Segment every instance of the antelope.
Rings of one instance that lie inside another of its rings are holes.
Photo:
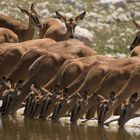
[[[72,83],[74,80],[75,79],[84,71],[94,62],[94,63],[100,61],[104,61],[104,60],[106,61],[111,60],[113,59],[106,56],[100,55],[92,55],[90,56],[84,57],[76,59],[68,60],[64,63],[60,71],[57,72],[51,80],[51,81],[48,82],[45,86],[46,89],[50,89],[51,88],[55,85],[59,85],[59,88],[60,90],[63,89]]]
[[[47,49],[47,45],[48,46],[51,44],[55,43],[55,41],[51,39],[47,39],[47,38],[45,39],[41,39],[29,41],[24,42],[16,44],[14,44],[7,46],[7,50],[4,45],[3,49],[0,45],[0,48],[2,48],[2,52],[0,62],[1,71],[0,72],[0,77],[5,76],[6,76],[17,63],[22,63],[19,61],[23,61],[24,59],[24,63],[25,63],[29,65],[30,59],[29,61],[29,56],[32,57],[33,61],[38,55],[36,54],[39,53],[39,56],[45,52],[41,49]],[[35,48],[37,49],[35,53],[35,49]],[[42,50],[42,53],[39,52]],[[28,54],[32,52],[32,54]],[[27,52],[28,52],[27,55],[26,52]],[[28,61],[26,60],[27,58],[28,60]],[[23,58],[26,57],[25,59]],[[22,60],[19,59],[21,58]],[[34,49],[32,49],[33,47]],[[24,55],[25,54],[25,57]],[[18,73],[17,74],[18,76]]]
[[[120,61],[116,60],[115,59],[113,64],[113,60],[108,64],[109,63],[105,64],[99,64],[99,67],[98,65],[93,68],[93,69],[91,68],[88,72],[85,78],[84,79],[84,80],[80,87],[75,91],[77,93],[73,93],[67,100],[67,104],[66,102],[63,106],[61,104],[61,109],[56,113],[55,111],[53,118],[55,120],[57,120],[64,115],[67,111],[71,109],[74,104],[76,103],[77,97],[78,97],[77,92],[81,94],[86,91],[88,94],[92,94],[98,87],[100,83],[106,74],[111,71],[111,70],[117,68],[114,65],[115,62],[116,66],[124,66],[128,64],[129,64],[129,60],[123,61],[125,60]],[[74,121],[73,117],[72,119],[72,123]]]
[[[39,14],[37,10],[37,7],[35,3],[32,3],[31,5],[31,9],[30,9],[31,11],[24,9],[19,6],[18,7],[22,13],[26,14],[29,18],[29,23],[28,27],[24,27],[26,26],[21,22],[10,17],[5,15],[0,15],[0,27],[7,28],[11,30],[16,34],[17,34],[18,38],[19,38],[19,42],[21,42],[32,39],[34,34],[35,27],[42,28],[42,25],[39,18]]]
[[[29,118],[37,117],[39,114],[39,118],[44,119],[42,120],[46,119],[47,115],[48,117],[51,112],[51,110],[53,110],[55,103],[57,100],[59,95],[55,94],[55,92],[51,93],[45,89],[43,88],[39,88],[39,90],[37,90],[34,86],[34,90],[39,94],[34,98],[33,99],[29,99],[31,100],[27,103],[29,104],[28,107],[25,108],[27,113],[25,114],[27,114],[26,117],[31,117]],[[39,91],[40,93],[41,91],[42,95],[38,95],[40,94]],[[30,97],[32,98],[32,96]],[[47,109],[47,113],[46,111]]]
[[[6,50],[5,50],[3,54],[2,52],[2,57],[0,61],[0,66],[1,70],[0,71],[0,77],[2,77],[8,74],[11,70],[11,68],[15,66],[19,60],[21,58],[22,54],[18,48],[10,48]]]
[[[139,56],[140,52],[140,46],[139,48],[140,42],[140,32],[139,30],[136,34],[136,36],[130,47],[130,51],[131,49],[132,51],[130,55],[131,57],[135,56]],[[138,29],[140,29],[140,25],[135,21],[133,19],[133,22]]]
[[[140,65],[138,65],[133,71],[129,78],[125,84],[119,91],[113,99],[107,100],[102,103],[101,106],[103,106],[102,111],[101,109],[101,113],[104,109],[104,114],[103,112],[101,117],[100,115],[101,120],[100,118],[100,123],[102,123],[103,124],[112,114],[115,109],[123,102],[129,97],[135,93],[137,92],[138,94],[140,91],[139,87],[138,82],[140,78]],[[124,124],[124,122],[120,120],[119,123],[120,126],[123,126]]]
[[[10,113],[12,113],[17,110],[19,106],[18,106],[21,102],[20,101],[24,99],[27,95],[29,92],[30,87],[33,81],[34,82],[35,80],[36,85],[39,86],[43,86],[52,76],[64,62],[64,61],[68,59],[81,57],[96,54],[93,50],[89,48],[79,41],[72,39],[74,40],[69,40],[57,43],[48,47],[48,51],[53,51],[53,50],[57,51],[51,55],[45,55],[40,57],[30,66],[29,71],[29,75],[27,79],[25,81],[23,85],[23,91],[20,91],[24,93],[19,95],[19,101],[18,98],[15,98],[15,100],[17,104],[17,106],[15,106],[15,104],[10,104],[13,106],[10,106],[8,110],[5,112]],[[58,53],[56,52],[60,52],[60,54]],[[55,49],[53,48],[56,47]],[[47,72],[47,76],[46,74]]]
[[[41,43],[37,45],[36,42],[33,48],[35,48],[36,49],[31,49],[21,57],[21,59],[15,67],[8,75],[6,79],[9,79],[15,83],[17,79],[21,78],[22,80],[26,79],[27,75],[27,71],[30,65],[40,56],[44,54],[49,55],[49,54],[51,55],[52,54],[48,52],[51,51],[58,53],[62,53],[73,54],[74,52],[75,51],[79,56],[77,57],[81,57],[84,50],[86,51],[84,52],[90,55],[95,54],[95,52],[91,49],[87,47],[81,42],[77,40],[70,40],[68,41],[60,42],[50,46],[47,46],[43,48],[43,46],[40,48]],[[44,41],[42,40],[47,41],[47,39],[42,39],[40,40]],[[2,64],[5,65],[5,61],[4,60]],[[76,49],[73,51],[72,48]],[[32,46],[34,43],[30,45]],[[10,60],[9,63],[11,63]],[[8,65],[4,66],[7,68],[6,66]],[[51,45],[51,40],[50,43]],[[28,43],[27,46],[28,48]],[[52,42],[53,44],[53,41]],[[77,46],[74,46],[75,45]],[[15,56],[16,58],[16,55]],[[8,61],[8,58],[7,59]]]
[[[65,62],[57,73],[55,77],[51,79],[51,83],[50,84],[50,80],[44,87],[49,90],[51,88],[56,88],[53,86],[57,85],[57,89],[59,84],[59,90],[61,89],[65,89],[62,87],[67,87],[67,85],[69,85],[72,81],[78,77],[80,73],[86,69],[87,69],[90,64],[94,62],[102,61],[107,60],[105,61],[110,60],[113,58],[109,58],[105,56],[99,55],[95,56],[92,56],[80,58],[72,60],[68,60]],[[45,117],[48,117],[52,112],[54,108],[53,106],[52,108],[52,103],[54,107],[54,102],[58,101],[54,98],[57,96],[52,96],[52,101],[50,97],[49,97],[50,99],[49,106],[47,106],[48,112],[46,109],[46,113]]]
[[[98,64],[94,67],[94,65],[92,69],[91,67],[90,69],[86,75],[84,79],[83,81],[82,79],[82,84],[80,86],[73,94],[68,97],[68,99],[62,100],[59,102],[57,104],[55,108],[57,108],[57,111],[55,110],[52,117],[53,120],[57,120],[61,117],[66,114],[67,111],[71,110],[73,106],[74,106],[77,101],[78,98],[82,99],[82,97],[81,97],[84,92],[87,92],[85,93],[90,94],[91,91],[92,93],[92,89],[98,85],[100,80],[104,77],[102,76],[105,75],[107,71],[107,66],[106,68],[105,64]],[[93,81],[89,83],[87,79],[89,78],[89,79],[93,79]],[[101,69],[104,69],[102,72]],[[93,84],[95,81],[95,85]],[[59,109],[60,107],[61,105],[61,109]]]
[[[0,46],[0,50],[1,54],[4,53],[5,50],[10,48],[10,49],[14,48],[15,50],[15,48],[21,50],[19,51],[23,54],[27,51],[32,48],[38,48],[42,49],[40,48],[45,48],[54,43],[55,43],[57,42],[49,38],[44,38],[46,39],[38,39],[26,41],[18,43],[1,43]]]
[[[0,43],[7,43],[5,42],[12,43],[17,43],[18,41],[18,37],[14,32],[9,29],[5,28],[0,28]]]
[[[133,116],[136,111],[140,108],[140,98],[138,97],[138,93],[137,92],[135,93],[130,97],[129,96],[129,100],[128,103],[125,103],[121,110],[120,115],[118,122],[118,123],[120,126],[124,126],[126,122],[130,120]]]
[[[101,100],[105,100],[104,99],[109,97],[110,93],[113,94],[117,93],[122,86],[126,83],[133,70],[139,63],[134,61],[134,63],[129,64],[120,68],[116,68],[113,70],[109,70],[111,71],[107,74],[105,76],[101,81],[98,87],[92,95],[88,98],[87,103],[83,100],[76,105],[79,106],[80,109],[77,111],[75,108],[76,114],[75,112],[75,116],[73,116],[73,120],[76,121],[85,114],[86,114],[86,118],[89,119],[94,116],[97,106],[99,106],[101,101],[99,100],[100,98],[95,97],[98,96],[102,97]],[[116,113],[120,113],[120,110],[116,110]]]
[[[55,40],[56,41],[61,41],[66,40],[71,38],[75,38],[74,36],[74,32],[78,21],[83,19],[85,17],[86,11],[85,11],[78,15],[79,16],[69,18],[64,15],[61,13],[57,11],[56,12],[57,17],[63,21],[64,21],[65,25],[65,26],[58,20],[54,18],[48,18],[43,24],[43,28],[41,28],[39,34],[39,38],[51,38]]]

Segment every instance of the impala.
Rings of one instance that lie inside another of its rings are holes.
[[[20,42],[32,39],[34,35],[34,33],[35,27],[42,28],[42,25],[39,18],[39,14],[37,10],[37,7],[35,3],[32,3],[31,6],[31,11],[24,9],[19,6],[18,7],[22,13],[26,14],[29,18],[29,24],[27,28],[24,24],[25,23],[23,23],[8,16],[2,15],[0,15],[0,27],[7,28],[11,30],[16,34],[17,34],[18,38],[19,38],[19,42]]]
[[[69,18],[64,15],[61,13],[57,11],[56,10],[56,14],[63,22],[64,20],[65,26],[58,20],[54,18],[49,18],[44,22],[43,27],[44,28],[40,29],[40,38],[51,38],[55,40],[56,41],[61,41],[66,40],[72,38],[74,38],[74,32],[78,21],[83,19],[86,13],[86,11],[85,11],[77,16],[75,17],[73,17]]]

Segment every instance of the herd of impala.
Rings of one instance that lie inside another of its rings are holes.
[[[125,123],[132,118],[135,113],[140,107],[140,100],[139,96],[140,92],[140,46],[140,32],[137,33],[135,39],[130,47],[132,51],[129,58],[116,59],[101,55],[97,55],[97,53],[83,42],[79,40],[75,39],[74,31],[78,21],[83,19],[87,11],[85,11],[74,17],[69,18],[57,11],[56,15],[59,19],[48,17],[43,23],[40,21],[39,10],[35,3],[32,3],[29,11],[18,6],[21,12],[26,14],[29,18],[29,23],[28,27],[19,21],[8,16],[0,15],[0,92],[0,98],[2,101],[2,105],[0,109],[1,115],[8,115],[13,114],[20,108],[24,106],[25,108],[23,115],[28,118],[35,118],[37,117],[44,120],[48,117],[55,121],[59,120],[62,116],[70,115],[70,121],[74,123],[83,116],[88,120],[96,116],[97,114],[99,125],[103,125],[108,118],[113,114],[120,115],[118,122],[119,126],[124,126]],[[32,40],[36,26],[39,30],[39,39]],[[132,22],[140,29],[140,25],[135,21]],[[65,23],[64,25],[61,20]]]

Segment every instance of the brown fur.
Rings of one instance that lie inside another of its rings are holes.
[[[6,43],[4,42],[13,43],[17,43],[18,41],[18,36],[12,31],[8,29],[4,28],[0,28],[0,43]]]
[[[74,38],[74,34],[75,28],[77,24],[78,21],[83,19],[86,13],[86,11],[85,11],[77,16],[75,17],[70,17],[72,18],[67,17],[64,15],[63,15],[57,11],[56,10],[56,14],[60,20],[61,19],[65,24],[64,26],[58,19],[53,18],[49,18],[45,20],[43,24],[43,28],[41,29],[40,30],[39,34],[39,38],[51,38],[55,40],[56,41],[61,41],[66,40],[72,38]]]
[[[114,64],[113,61],[109,64],[102,64],[97,67],[94,67],[96,68],[92,70],[92,69],[89,71],[84,81],[80,87],[77,91],[79,91],[77,92],[81,94],[85,91],[86,91],[90,94],[94,92],[95,92],[95,91],[98,87],[104,76],[110,71],[116,68],[116,66],[122,65],[124,66],[128,64],[130,64],[130,60],[129,59],[125,61],[123,60],[119,62],[118,60],[114,60]],[[70,99],[66,102],[68,102],[68,106],[66,103],[65,106],[66,111],[65,109],[66,112],[68,107],[68,109],[71,109],[74,104],[75,100],[76,101],[74,97],[76,96],[77,97],[75,94],[73,95],[72,95],[67,99]],[[63,112],[61,115],[60,114],[58,118],[64,113],[64,109]]]
[[[24,91],[22,95],[22,97],[20,97],[20,101],[18,100],[17,99],[17,104],[20,104],[20,102],[29,92],[30,83],[31,84],[35,82],[37,84],[35,85],[41,86],[45,84],[53,75],[64,62],[66,60],[71,58],[75,58],[80,57],[87,56],[95,54],[95,52],[91,49],[84,45],[80,41],[74,40],[67,40],[69,41],[65,41],[58,43],[55,44],[57,45],[52,45],[47,48],[48,52],[49,51],[55,50],[57,52],[55,55],[55,53],[47,55],[48,56],[43,56],[37,59],[31,66],[29,70],[29,76],[26,80],[24,85],[23,86]],[[9,108],[11,109],[7,111],[9,111],[12,109],[12,112],[16,110],[14,108]],[[56,47],[54,50],[53,47]],[[59,55],[58,53],[59,51],[60,53]],[[16,108],[17,109],[18,105]],[[26,89],[26,93],[25,91]]]
[[[39,27],[40,28],[41,28],[41,24],[39,20],[37,12],[35,12],[35,6],[34,2],[31,6],[31,12],[30,12],[27,10],[20,7],[19,8],[21,11],[22,12],[29,16],[29,24],[27,28],[22,22],[21,22],[15,19],[14,19],[11,17],[5,15],[1,15],[0,13],[0,27],[7,28],[11,30],[16,34],[17,34],[18,38],[19,38],[19,42],[20,42],[32,39],[34,34],[35,26]],[[35,20],[36,17],[36,21],[33,20],[33,16]]]

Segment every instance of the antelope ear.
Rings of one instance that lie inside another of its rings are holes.
[[[37,3],[32,3],[31,6],[31,11],[37,14],[38,16],[39,14],[39,9],[37,5],[35,4]]]
[[[85,10],[84,12],[75,17],[76,22],[80,20],[83,20],[84,16],[85,18],[86,12]]]
[[[55,12],[58,18],[64,21],[66,21],[66,16],[62,14],[57,11]]]
[[[23,8],[22,8],[18,5],[17,7],[19,8],[21,12],[26,14],[29,15],[30,14],[29,11]]]
[[[136,28],[140,29],[140,25],[134,20],[133,19],[133,23],[136,27]]]

